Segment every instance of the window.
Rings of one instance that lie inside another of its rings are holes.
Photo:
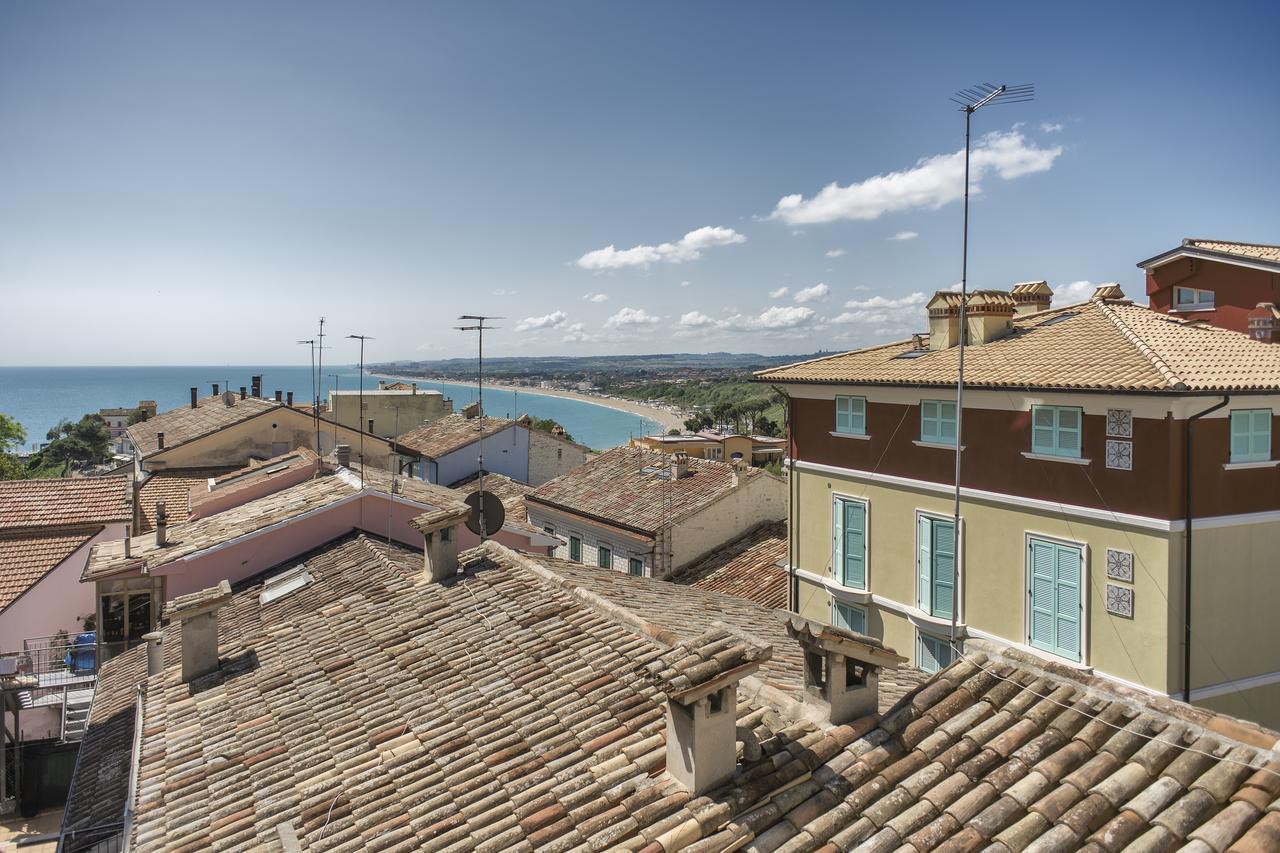
[[[440,529],[440,539],[442,543],[449,543],[452,539],[452,527],[445,527]]]
[[[955,558],[954,549],[955,526],[951,519],[943,519],[920,515],[917,519],[918,588],[919,608],[936,617],[951,618],[954,605]]]
[[[545,534],[551,535],[555,535],[555,531],[553,526],[549,525],[544,525],[543,529]]]
[[[603,568],[612,568],[612,552],[610,548],[605,546],[599,546],[597,549],[597,566]]]
[[[582,541],[580,537],[571,535],[569,538],[569,558],[574,561],[581,562],[582,558]]]
[[[628,560],[628,571],[631,576],[642,577],[644,574],[644,565],[641,559],[632,557]]]
[[[1028,589],[1029,604],[1028,633],[1030,646],[1078,662],[1081,657],[1081,631],[1083,600],[1081,592],[1082,574],[1082,548],[1033,538],[1028,545],[1029,578]]]
[[[838,433],[854,435],[866,435],[865,410],[865,398],[852,396],[837,396],[835,400],[836,408],[836,420],[835,431]]]
[[[1175,287],[1174,310],[1212,310],[1214,306],[1214,291],[1201,290],[1187,287]]]
[[[834,623],[838,627],[861,634],[866,634],[867,613],[863,608],[836,602],[834,606]]]
[[[926,443],[947,444],[954,445],[956,441],[956,405],[954,401],[925,400],[921,401],[921,441]]]
[[[1230,463],[1268,461],[1271,457],[1271,409],[1254,409],[1252,410],[1232,410],[1230,417],[1231,432]]]
[[[1043,406],[1032,406],[1032,453],[1077,458],[1081,456],[1081,431],[1082,409],[1075,407]]]
[[[836,576],[843,585],[860,590],[866,589],[866,502],[836,497],[833,502],[833,543],[834,549],[833,564]]]
[[[925,673],[935,673],[951,664],[953,651],[948,640],[919,632],[917,648],[917,665]]]

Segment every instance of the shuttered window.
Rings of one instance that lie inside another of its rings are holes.
[[[918,634],[917,652],[917,662],[918,668],[927,673],[935,673],[949,665],[953,658],[953,651],[947,639],[922,633]]]
[[[917,553],[918,596],[920,609],[934,616],[949,618],[953,615],[955,581],[954,524],[952,520],[918,516]]]
[[[602,546],[597,547],[597,563],[598,567],[607,568],[612,568],[612,552],[610,548]]]
[[[580,537],[570,535],[569,540],[569,556],[570,560],[581,562],[582,557],[582,541]]]
[[[836,432],[844,434],[857,435],[866,435],[865,397],[847,396],[837,396],[835,400],[836,406]]]
[[[839,498],[833,500],[833,542],[835,575],[844,586],[862,590],[866,590],[866,505],[863,501]]]
[[[867,634],[866,628],[867,614],[863,608],[837,602],[834,606],[834,623],[839,627],[861,634]]]
[[[956,420],[956,405],[954,401],[936,400],[922,400],[921,405],[921,428],[920,441],[928,443],[955,444],[957,427]]]
[[[1081,660],[1082,642],[1082,548],[1033,538],[1029,542],[1029,644],[1075,662]]]
[[[1075,407],[1043,406],[1032,406],[1032,452],[1040,454],[1077,458],[1081,457],[1081,433],[1082,409]]]
[[[644,565],[642,560],[638,558],[630,558],[628,562],[628,570],[630,575],[639,577],[644,575]]]
[[[1256,409],[1254,410],[1232,410],[1230,418],[1231,431],[1230,460],[1233,463],[1267,461],[1271,459],[1271,426],[1272,414],[1270,409]]]

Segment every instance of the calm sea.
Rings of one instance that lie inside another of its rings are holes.
[[[17,419],[26,428],[28,445],[43,441],[47,431],[63,419],[77,420],[83,414],[105,408],[135,406],[139,400],[155,400],[161,411],[188,404],[190,387],[197,386],[202,396],[210,393],[212,382],[234,390],[249,386],[251,373],[263,375],[263,396],[273,397],[275,390],[293,391],[297,401],[309,401],[312,393],[312,372],[305,366],[151,367],[0,367],[0,411]],[[657,432],[660,426],[650,419],[598,405],[571,399],[485,388],[485,409],[489,415],[513,417],[522,413],[558,421],[579,442],[599,450],[625,443],[630,436]],[[356,388],[360,373],[352,366],[324,367],[323,390]],[[455,411],[476,398],[476,386],[454,383],[418,382],[420,388],[439,390],[455,401]],[[365,376],[365,388],[376,387],[377,376]]]

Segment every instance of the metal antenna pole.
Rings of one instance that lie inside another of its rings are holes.
[[[336,411],[332,412],[331,413],[333,425],[334,439],[334,445],[336,449],[338,442],[338,424],[336,416]],[[335,380],[334,387],[335,393],[339,388],[339,380],[340,374],[335,373],[327,375]]]
[[[296,343],[310,345],[311,349],[311,372],[313,399],[313,418],[318,415],[317,395],[316,356],[316,342],[313,338],[306,340],[300,340]],[[320,448],[318,420],[315,423],[315,452],[320,455]]]
[[[497,327],[484,325],[487,320],[502,318],[480,315],[462,315],[457,319],[477,321],[474,325],[460,326],[454,328],[463,331],[478,331],[478,368],[477,427],[479,435],[478,440],[478,484],[481,497],[478,505],[480,536],[482,543],[488,537],[484,511],[484,459],[483,452],[484,430],[483,388],[483,334],[486,329],[492,329]]]
[[[356,426],[359,436],[359,446],[361,470],[361,488],[364,489],[365,469],[365,460],[363,447],[364,435],[364,426],[362,422],[364,417],[363,396],[364,349],[366,340],[372,340],[372,336],[351,334],[346,338],[360,340],[358,414]]]
[[[1029,101],[1034,97],[1033,84],[1013,86],[1002,85],[996,86],[984,83],[961,91],[951,98],[965,114],[964,189],[962,243],[962,270],[960,295],[958,376],[956,390],[956,428],[954,458],[952,582],[952,597],[949,644],[953,654],[956,649],[956,640],[960,602],[962,554],[961,549],[961,471],[964,371],[967,334],[967,272],[970,184],[971,118],[976,111],[989,104]]]
[[[316,368],[316,398],[314,402],[313,418],[316,437],[316,453],[320,454],[320,431],[319,398],[323,392],[322,385],[323,344],[325,319],[322,315],[319,320],[319,331],[317,345],[319,351]]]

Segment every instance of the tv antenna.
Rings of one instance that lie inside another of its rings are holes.
[[[360,341],[359,381],[358,412],[356,427],[359,434],[359,447],[361,471],[361,488],[364,489],[365,458],[363,450],[364,426],[361,422],[364,416],[363,393],[364,353],[366,340],[374,340],[370,335],[348,334],[346,338]]]
[[[311,354],[311,371],[313,410],[313,420],[318,409],[318,399],[316,365],[316,339],[306,339],[295,342],[300,345],[309,345]],[[314,423],[315,429],[315,451],[319,456],[321,452],[319,437],[318,421]]]
[[[965,351],[967,334],[967,319],[966,315],[970,180],[971,134],[971,122],[974,113],[986,106],[1030,101],[1034,99],[1034,84],[1013,85],[981,83],[959,91],[949,99],[965,114],[964,182],[962,245],[962,270],[960,294],[958,375],[957,382],[955,451],[953,507],[952,593],[950,635],[949,642],[953,655],[956,649],[956,639],[961,586],[960,571],[963,564],[960,529],[962,425]]]
[[[504,318],[495,316],[471,315],[461,315],[458,319],[462,321],[475,321],[471,324],[454,327],[457,331],[476,331],[478,335],[478,366],[477,427],[479,434],[478,443],[478,475],[479,497],[475,509],[478,514],[478,532],[482,543],[490,533],[486,524],[486,507],[484,499],[484,467],[483,444],[484,437],[483,378],[483,332],[497,327],[486,325],[486,321]]]
[[[324,331],[325,319],[322,315],[319,319],[319,330],[317,344],[317,362],[315,367],[316,381],[315,405],[313,413],[313,418],[316,437],[316,451],[319,456],[321,450],[320,443],[320,428],[319,399],[323,392],[322,384],[323,356],[324,347],[323,342],[325,335]],[[335,432],[335,448],[336,446],[336,430]],[[336,423],[336,413],[334,415]]]

